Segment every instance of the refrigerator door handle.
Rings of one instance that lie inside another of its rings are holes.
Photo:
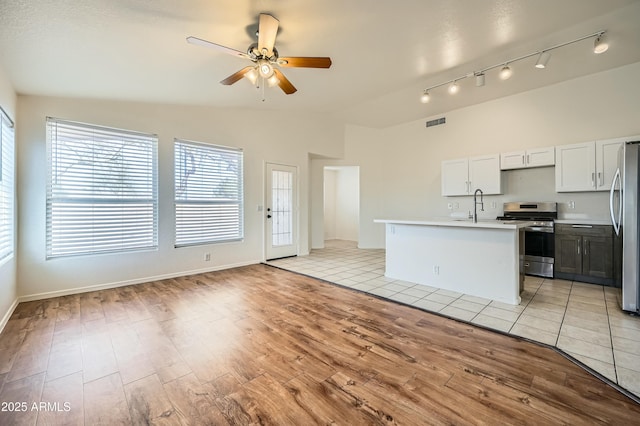
[[[615,232],[619,237],[622,207],[622,197],[620,193],[620,202],[617,221],[616,219],[614,209],[614,198],[616,182],[620,180],[621,176],[620,175],[620,169],[618,168],[614,176],[611,187],[610,192],[610,213],[613,227],[614,227]]]

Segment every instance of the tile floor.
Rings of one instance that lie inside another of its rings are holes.
[[[558,348],[634,394],[640,397],[640,317],[630,316],[619,309],[618,292],[613,288],[583,283],[526,276],[522,303],[516,306],[419,284],[385,278],[385,252],[381,249],[358,249],[355,242],[333,240],[327,241],[324,249],[312,250],[311,255],[274,260],[266,263],[289,270],[332,282],[465,321],[544,343]]]

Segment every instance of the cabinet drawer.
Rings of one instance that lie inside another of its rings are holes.
[[[610,225],[595,225],[573,224],[555,224],[555,233],[560,234],[568,234],[586,236],[590,236],[613,237],[613,227]]]

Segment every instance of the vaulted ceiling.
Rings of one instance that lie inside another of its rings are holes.
[[[305,0],[14,0],[0,5],[0,65],[19,94],[111,99],[238,108],[269,109],[328,113],[346,122],[373,127],[387,126],[419,119],[469,105],[640,61],[640,0],[400,0],[394,1],[348,0],[309,1]],[[299,91],[289,97],[277,88],[266,88],[264,103],[262,93],[245,80],[226,87],[218,82],[248,64],[248,60],[189,44],[184,40],[189,34],[244,52],[253,41],[259,13],[270,13],[281,21],[276,45],[282,56],[331,56],[334,65],[329,69],[286,69],[285,73]],[[546,70],[534,69],[535,57],[512,64],[513,78],[500,82],[496,70],[487,72],[485,87],[476,87],[472,78],[461,81],[461,93],[451,97],[444,87],[433,91],[429,105],[418,102],[424,88],[524,55],[605,29],[612,47],[603,55],[592,54],[593,38],[554,50]]]

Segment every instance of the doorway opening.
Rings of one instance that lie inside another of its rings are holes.
[[[324,166],[324,237],[325,243],[329,241],[341,241],[350,242],[357,245],[359,233],[360,199],[359,166]]]

